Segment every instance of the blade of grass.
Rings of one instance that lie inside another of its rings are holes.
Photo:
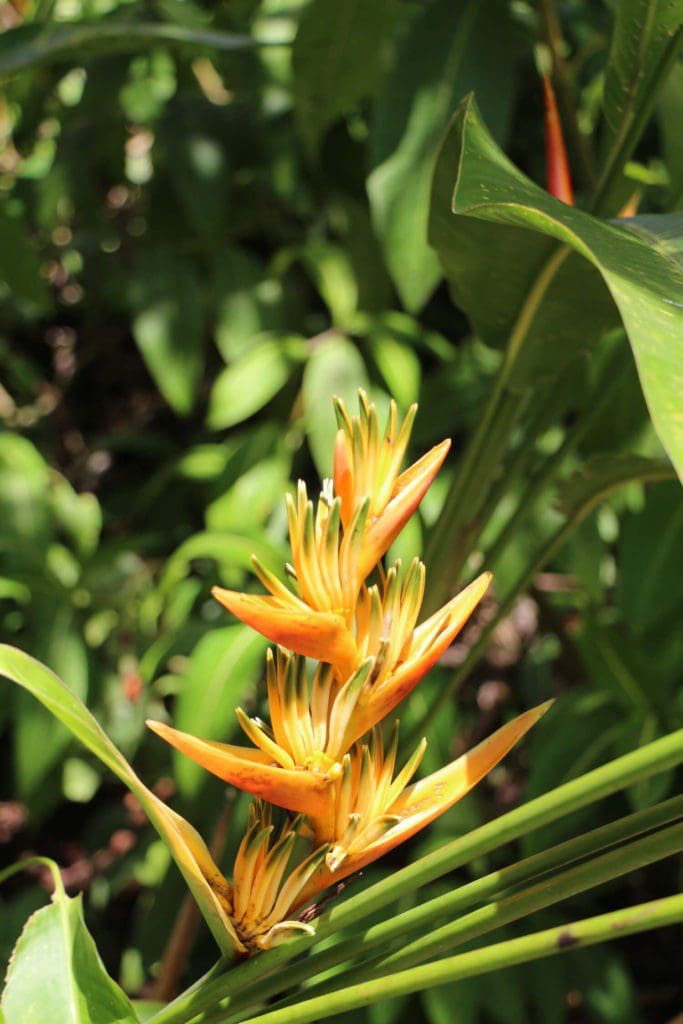
[[[683,922],[683,894],[674,896],[574,922],[560,927],[552,928],[400,972],[372,981],[349,987],[342,991],[246,1019],[242,1024],[309,1024],[380,1001],[406,995],[429,988],[548,956],[641,932]]]

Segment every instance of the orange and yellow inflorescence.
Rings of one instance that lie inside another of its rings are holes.
[[[267,654],[266,671],[269,723],[235,710],[250,747],[198,739],[157,721],[148,723],[156,733],[211,772],[255,797],[247,830],[236,857],[231,884],[212,866],[198,868],[213,892],[224,925],[238,954],[270,947],[294,931],[311,929],[300,913],[321,891],[354,873],[417,832],[466,794],[511,748],[546,711],[546,704],[520,715],[457,760],[423,779],[413,782],[426,746],[424,738],[404,765],[398,762],[398,722],[385,743],[380,725],[445,652],[484,594],[492,577],[485,572],[435,614],[419,622],[425,586],[425,566],[416,558],[408,565],[383,566],[383,556],[417,508],[441,466],[451,443],[445,440],[401,473],[416,408],[412,406],[399,429],[396,405],[391,402],[387,426],[382,433],[377,410],[360,391],[358,416],[350,416],[341,401],[334,400],[339,426],[334,452],[334,479],[326,481],[315,505],[302,482],[287,503],[292,562],[286,566],[286,584],[253,559],[254,570],[268,593],[259,596],[214,588],[214,597],[231,612],[278,646]],[[271,804],[290,812],[278,836],[274,837]]]

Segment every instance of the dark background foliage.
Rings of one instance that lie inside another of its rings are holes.
[[[222,4],[161,0],[149,4],[62,0],[3,5],[0,68],[7,76],[0,111],[0,634],[51,665],[86,702],[146,779],[209,837],[230,818],[228,861],[247,808],[145,732],[144,718],[172,713],[179,728],[222,739],[235,734],[234,704],[259,705],[264,644],[211,603],[211,583],[250,588],[249,553],[277,568],[284,556],[283,491],[299,475],[312,483],[330,471],[333,392],[349,400],[364,385],[379,404],[420,402],[413,453],[449,435],[455,443],[447,468],[393,553],[413,554],[436,519],[465,440],[480,419],[501,352],[478,338],[452,299],[425,234],[435,150],[460,99],[473,89],[487,126],[513,161],[541,186],[545,183],[543,105],[538,68],[554,47],[560,104],[579,201],[591,188],[604,134],[599,98],[616,6],[584,0],[540,3],[462,0],[285,3],[253,0]],[[499,625],[483,658],[432,727],[426,769],[432,769],[529,703],[561,694],[560,705],[525,748],[393,862],[398,863],[681,723],[683,507],[677,482],[645,488],[634,482],[585,519]],[[132,800],[34,702],[0,682],[0,856],[7,864],[29,850],[56,857],[70,892],[84,891],[88,920],[108,968],[131,993],[150,992],[183,898],[182,882]],[[518,1024],[525,1022],[671,1022],[682,1005],[675,936],[646,934],[605,950],[579,953],[358,1012],[353,1021]],[[523,421],[539,420],[532,439],[512,433],[509,451],[526,450],[524,470],[503,487],[464,578],[493,543],[534,471],[599,397],[623,336],[612,330],[592,350],[580,340],[544,389],[556,388],[554,415],[544,417],[531,400]],[[637,191],[644,213],[683,209],[683,65],[674,65],[653,116],[625,173],[624,200]],[[621,360],[618,378],[563,463],[567,474],[601,452],[661,455],[631,360]],[[671,892],[679,868],[667,862],[536,916],[536,927]],[[543,491],[528,517],[515,528],[496,563],[496,590],[506,592],[559,514]],[[4,964],[27,914],[45,900],[41,878],[12,880],[0,894],[0,958]],[[407,731],[460,663],[493,612],[493,597],[402,714]],[[675,786],[665,775],[612,799],[614,814],[644,806]],[[212,939],[200,929],[182,977],[187,981],[212,962]],[[562,838],[601,821],[599,808],[548,827],[543,840]],[[37,30],[50,15],[62,33],[52,50]],[[258,46],[230,49],[229,33],[252,36]],[[492,297],[504,285],[502,274],[486,281]]]

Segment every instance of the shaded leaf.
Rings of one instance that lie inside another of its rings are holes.
[[[218,375],[212,389],[207,418],[208,426],[213,429],[224,429],[242,421],[257,412],[275,396],[287,382],[296,364],[305,354],[305,340],[295,336],[281,337],[269,337],[259,341],[249,348]]]
[[[421,309],[441,277],[438,261],[426,242],[432,172],[441,137],[458,102],[466,92],[474,88],[495,134],[502,137],[508,123],[514,97],[515,36],[505,3],[499,0],[483,5],[475,0],[456,5],[449,0],[441,0],[417,10],[405,25],[392,66],[384,80],[377,99],[371,138],[371,158],[373,169],[367,182],[373,221],[391,275],[404,305],[411,311]]]
[[[612,491],[627,483],[635,481],[648,482],[668,481],[674,478],[673,470],[666,460],[654,459],[627,454],[592,455],[581,469],[576,471],[560,485],[558,492],[558,504],[561,511],[570,519],[579,515],[583,516]]]
[[[335,394],[351,407],[355,405],[358,388],[367,386],[367,376],[364,363],[356,347],[345,337],[335,334],[326,337],[316,344],[305,368],[303,380],[303,392],[305,407],[305,427],[316,466],[321,476],[330,476],[332,469],[332,453],[337,427],[331,399]]]
[[[540,377],[556,371],[577,354],[576,329],[594,320],[585,343],[590,345],[610,321],[605,302],[605,284],[627,331],[654,426],[677,469],[683,474],[683,417],[680,410],[680,395],[683,391],[683,346],[676,340],[683,337],[683,266],[680,255],[683,220],[679,215],[651,217],[630,221],[606,222],[560,202],[530,181],[506,158],[485,128],[473,99],[469,96],[454,119],[444,143],[435,176],[429,233],[457,299],[483,337],[496,343],[516,332],[510,386],[524,389],[535,385]]]

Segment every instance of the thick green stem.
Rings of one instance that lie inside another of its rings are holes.
[[[287,971],[272,976],[258,986],[257,1000],[261,1003],[275,995],[348,960],[367,954],[381,945],[385,945],[428,926],[432,928],[442,920],[450,920],[476,903],[508,893],[512,887],[520,885],[573,861],[594,855],[598,851],[683,816],[683,795],[635,813],[603,826],[463,885],[452,891],[395,916],[289,967]],[[253,1007],[253,996],[248,993],[231,1006],[231,1013],[237,1014]],[[338,987],[336,977],[332,987]]]
[[[329,910],[318,920],[316,936],[304,936],[261,956],[237,965],[228,973],[209,982],[185,997],[181,997],[154,1018],[155,1024],[184,1024],[227,997],[234,1006],[236,996],[250,987],[262,984],[265,979],[320,940],[348,927],[464,864],[528,833],[647,777],[675,766],[683,761],[683,728],[570,781],[485,825],[453,841]]]
[[[342,991],[249,1018],[242,1024],[310,1024],[379,1001],[411,994],[428,988],[501,969],[580,947],[683,922],[683,894],[571,923],[461,954],[347,988]]]
[[[544,880],[533,886],[505,899],[493,902],[428,933],[403,946],[399,951],[338,976],[330,983],[336,990],[347,980],[361,981],[415,965],[449,951],[468,941],[642,867],[680,852],[683,848],[683,823],[657,832],[653,835],[619,848],[571,869]]]

